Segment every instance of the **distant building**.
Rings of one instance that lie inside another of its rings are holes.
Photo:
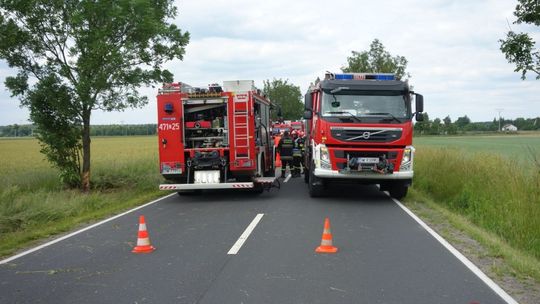
[[[511,124],[507,124],[503,126],[501,131],[508,132],[516,132],[518,131],[517,127]]]

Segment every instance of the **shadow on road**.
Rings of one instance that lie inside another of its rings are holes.
[[[379,204],[394,204],[385,193],[380,191],[378,187],[374,185],[343,184],[329,184],[326,189],[326,195],[320,199],[328,199],[333,203],[335,203],[335,199],[339,199],[340,203],[348,203]]]

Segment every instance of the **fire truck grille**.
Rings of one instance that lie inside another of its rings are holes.
[[[390,162],[395,164],[398,152],[394,151],[354,151],[338,150],[334,150],[334,156],[337,158],[347,159],[347,155],[349,159],[356,158],[380,158],[378,159],[386,158]],[[338,169],[345,169],[348,163],[345,162],[337,162]]]
[[[402,128],[344,128],[338,127],[336,128],[331,128],[331,133],[332,137],[342,141],[349,142],[390,142],[398,140],[402,134]]]
[[[349,158],[358,157],[386,157],[386,159],[393,159],[397,158],[397,152],[393,151],[386,152],[382,151],[354,151],[338,150],[334,150],[334,156],[337,158],[347,158],[347,155],[349,155]]]

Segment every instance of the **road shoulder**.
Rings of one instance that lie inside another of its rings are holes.
[[[527,274],[521,269],[516,269],[508,260],[512,258],[516,259],[515,255],[511,257],[504,253],[508,248],[501,249],[502,246],[507,247],[501,240],[473,225],[464,218],[448,211],[428,199],[415,190],[402,203],[411,210],[471,261],[517,301],[522,304],[529,304],[540,303],[540,282]]]

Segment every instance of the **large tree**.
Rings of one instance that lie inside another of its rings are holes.
[[[521,78],[525,80],[527,71],[536,74],[536,79],[540,79],[540,51],[535,46],[536,42],[526,33],[517,33],[510,29],[511,30],[507,32],[506,39],[499,40],[501,44],[500,48],[508,61],[516,65],[515,72],[521,72]],[[514,13],[517,19],[513,24],[531,24],[535,26],[540,26],[540,4],[538,0],[519,0]]]
[[[190,36],[169,22],[178,14],[172,0],[46,0],[0,0],[0,58],[5,59],[10,66],[18,70],[17,76],[6,78],[5,84],[14,96],[18,96],[23,106],[29,107],[32,121],[36,122],[45,154],[57,167],[67,160],[71,166],[78,160],[78,154],[82,155],[82,165],[74,169],[79,175],[79,184],[85,192],[90,189],[90,126],[92,110],[100,109],[110,111],[142,106],[147,103],[147,98],[138,94],[137,88],[159,82],[172,82],[172,74],[162,67],[165,62],[174,59],[182,59]],[[59,161],[53,154],[61,154]]]
[[[406,69],[408,61],[404,56],[398,56],[400,55],[393,56],[387,51],[382,43],[378,39],[374,39],[370,46],[370,50],[360,52],[352,51],[352,55],[347,58],[347,66],[341,68],[343,72],[368,72],[391,73],[395,74],[397,79],[403,79],[410,78],[410,74],[406,72]]]
[[[288,82],[288,80],[276,79],[264,81],[264,93],[267,97],[281,108],[282,115],[283,119],[290,120],[296,120],[301,119],[303,112],[302,93],[301,95],[300,87],[294,85]],[[275,110],[271,119],[277,120],[277,118]]]

